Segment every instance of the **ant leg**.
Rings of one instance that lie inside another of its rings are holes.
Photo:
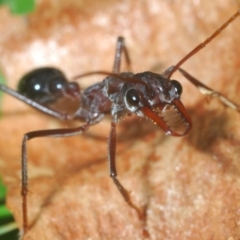
[[[45,106],[23,95],[19,93],[4,85],[1,85],[0,83],[0,90],[23,102],[40,111],[57,118],[63,120],[71,120],[73,117],[71,115],[67,114],[63,114],[51,109],[51,108]]]
[[[129,55],[127,49],[125,45],[124,38],[120,36],[117,40],[116,50],[114,60],[113,73],[120,73],[121,61],[122,52],[124,53],[126,62],[127,64],[127,69],[130,70],[131,63]]]
[[[27,233],[28,228],[27,205],[28,183],[28,179],[27,160],[27,141],[34,138],[45,137],[67,137],[77,135],[82,133],[86,131],[86,130],[92,125],[88,123],[84,125],[76,128],[66,129],[62,129],[42,130],[34,131],[26,133],[23,138],[22,145],[22,180],[21,193],[22,197],[23,225],[23,234]]]
[[[136,211],[140,219],[144,218],[142,213],[132,202],[128,192],[119,181],[117,178],[117,173],[115,161],[116,151],[116,123],[112,122],[111,125],[111,129],[109,137],[108,148],[108,156],[109,166],[110,176],[117,187],[119,191],[123,197],[126,202]]]
[[[179,71],[193,84],[197,87],[202,94],[212,97],[218,97],[219,100],[225,105],[230,108],[231,108],[236,111],[240,111],[240,106],[239,106],[231,101],[223,95],[220,93],[215,91],[204,84],[195,78],[185,71],[183,69],[179,68]]]

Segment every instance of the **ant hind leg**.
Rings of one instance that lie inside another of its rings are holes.
[[[27,141],[34,138],[45,137],[67,137],[77,135],[82,133],[86,131],[91,125],[92,124],[87,123],[77,128],[63,129],[59,129],[41,130],[29,132],[24,135],[22,143],[22,184],[21,188],[22,202],[22,207],[23,229],[23,236],[28,230],[28,226],[29,228],[28,221],[28,211],[27,204],[28,186],[28,182],[27,151]]]

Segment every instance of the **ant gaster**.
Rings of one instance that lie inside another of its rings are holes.
[[[22,183],[21,192],[22,196],[23,226],[24,234],[28,230],[27,203],[28,184],[27,161],[27,141],[34,138],[43,137],[66,137],[84,133],[88,128],[102,120],[105,114],[111,114],[112,118],[111,127],[108,144],[108,156],[110,176],[127,203],[139,213],[140,212],[130,199],[128,191],[123,187],[117,178],[117,172],[115,164],[116,148],[116,124],[127,115],[133,113],[140,117],[146,117],[162,128],[167,135],[178,136],[182,136],[188,133],[191,129],[192,124],[191,119],[180,99],[182,91],[182,86],[177,80],[170,80],[173,73],[178,70],[193,84],[204,94],[212,96],[217,96],[222,103],[239,112],[239,107],[221,94],[216,92],[202,83],[180,68],[182,64],[201,49],[214,38],[236,18],[240,15],[240,10],[234,15],[206,40],[195,48],[180,61],[176,65],[169,68],[162,74],[150,72],[144,72],[135,74],[131,72],[120,72],[121,58],[123,52],[129,67],[130,61],[127,50],[124,43],[124,38],[120,37],[117,39],[117,43],[113,69],[113,73],[98,71],[82,74],[73,79],[95,74],[101,74],[108,75],[103,81],[95,84],[82,91],[80,89],[77,84],[73,82],[69,83],[62,72],[54,68],[41,68],[33,71],[24,76],[19,84],[18,91],[13,90],[4,85],[0,85],[0,89],[10,95],[45,113],[62,120],[80,120],[86,122],[81,126],[76,128],[64,129],[42,130],[29,132],[24,135],[22,143]],[[77,100],[79,105],[77,110],[72,114],[62,111],[55,110],[54,105],[58,100],[63,98],[68,98]]]

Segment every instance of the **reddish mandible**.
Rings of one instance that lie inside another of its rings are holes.
[[[124,37],[118,37],[114,61],[113,72],[96,71],[83,74],[75,77],[74,79],[95,74],[108,75],[103,80],[81,91],[77,83],[73,82],[68,82],[63,73],[57,69],[53,68],[43,68],[34,70],[23,77],[17,92],[0,83],[0,89],[10,95],[47,114],[62,120],[78,120],[86,122],[82,126],[75,128],[33,131],[24,134],[22,145],[22,186],[21,190],[22,200],[23,222],[23,230],[25,234],[28,229],[27,197],[28,189],[27,154],[27,141],[34,138],[43,137],[68,137],[83,133],[90,127],[100,122],[103,118],[105,114],[111,114],[112,118],[111,127],[108,144],[108,156],[110,176],[127,203],[132,207],[141,215],[141,211],[132,203],[128,192],[122,185],[117,178],[117,172],[115,163],[116,149],[116,124],[127,115],[133,113],[140,117],[144,117],[151,120],[156,124],[162,128],[166,135],[178,136],[182,136],[186,134],[191,130],[192,124],[191,119],[180,99],[182,91],[182,86],[178,81],[169,79],[177,69],[193,84],[204,94],[218,97],[221,102],[234,110],[239,111],[239,106],[234,103],[220,93],[216,92],[202,83],[180,68],[182,64],[199,51],[240,15],[240,11],[238,11],[216,31],[202,43],[195,48],[180,61],[176,65],[169,68],[163,73],[159,74],[151,72],[144,72],[135,74],[131,72],[120,72],[122,54],[124,54],[128,66],[130,66],[130,59],[124,41]],[[58,110],[54,105],[60,99],[75,99],[78,103],[78,109],[72,113],[69,113]],[[43,82],[37,81],[43,79]],[[36,81],[32,80],[35,77]]]

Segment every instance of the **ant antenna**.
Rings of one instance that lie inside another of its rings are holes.
[[[182,59],[171,69],[167,77],[167,79],[170,79],[173,74],[182,64],[199,51],[203,48],[210,42],[219,34],[233,21],[240,15],[240,10],[238,10],[233,16],[218,29],[208,38],[202,43],[200,44],[191,51]]]

